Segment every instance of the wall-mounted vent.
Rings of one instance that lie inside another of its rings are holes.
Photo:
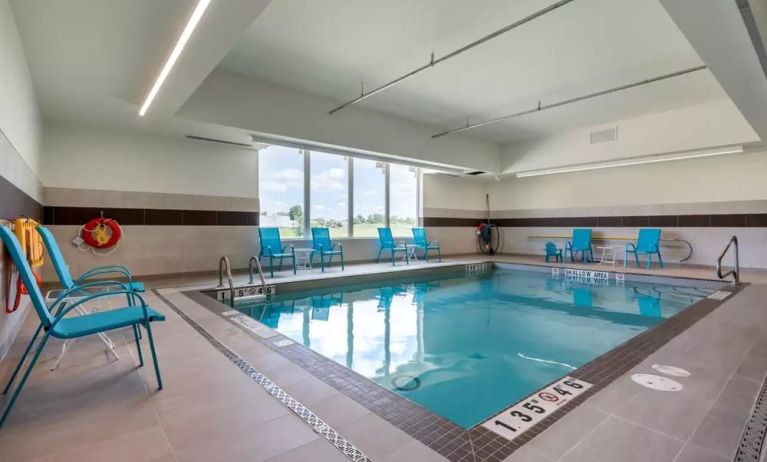
[[[617,127],[612,127],[614,128],[592,132],[590,134],[590,144],[596,144],[608,142],[616,142],[618,133],[617,131]]]
[[[475,176],[487,173],[488,172],[480,171],[471,171],[469,172],[465,172],[465,175]]]

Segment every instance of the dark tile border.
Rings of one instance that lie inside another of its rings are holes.
[[[259,213],[250,211],[218,211],[194,210],[122,208],[68,207],[50,206],[42,207],[43,225],[82,225],[91,219],[99,217],[103,211],[103,216],[114,219],[122,225],[175,226],[259,226]]]
[[[610,384],[682,332],[730,299],[747,284],[727,287],[733,293],[723,301],[704,298],[672,317],[645,331],[572,372],[568,375],[592,383],[592,387],[537,424],[515,440],[511,441],[479,425],[466,430],[349,369],[298,343],[294,343],[287,347],[277,347],[274,342],[290,339],[280,334],[268,339],[254,338],[357,402],[377,415],[453,462],[500,462],[598,391]],[[219,314],[232,308],[197,290],[181,292],[199,304]],[[510,404],[507,409],[514,406],[516,402]]]
[[[716,214],[712,215],[664,215],[630,216],[588,217],[552,217],[530,218],[506,218],[492,219],[491,222],[501,227],[767,227],[767,214]],[[423,227],[474,227],[484,219],[452,217],[423,217],[421,221]]]

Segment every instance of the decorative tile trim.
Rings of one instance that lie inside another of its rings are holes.
[[[501,227],[668,227],[767,227],[767,214],[702,214],[700,215],[658,215],[636,216],[613,216],[557,217],[523,218],[497,218],[490,221]],[[485,219],[452,217],[422,217],[422,225],[426,227],[474,227]]]
[[[70,207],[45,206],[43,210],[43,224],[48,225],[81,225],[92,219],[100,216],[102,212],[105,217],[113,218],[122,225],[177,226],[259,226],[259,213],[253,211],[184,210],[125,208]]]
[[[574,377],[594,385],[512,441],[491,431],[479,424],[468,431],[337,363],[298,343],[283,347],[274,344],[288,338],[280,334],[267,341],[252,337],[365,407],[377,415],[453,462],[501,462],[514,452],[594,394],[614,381],[689,327],[721,305],[723,301],[704,298],[674,316],[643,332],[628,341],[570,373]],[[214,312],[224,312],[231,309],[201,292],[190,291],[183,294]],[[728,286],[734,295],[747,283],[739,286]],[[511,408],[519,402],[513,402],[506,410]],[[546,384],[542,389],[552,384]]]
[[[187,315],[174,304],[155,289],[151,291],[194,329],[214,347],[238,367],[246,375],[261,386],[274,397],[281,402],[302,419],[316,432],[321,435],[338,449],[348,458],[354,462],[373,462],[365,454],[344,438],[336,431],[326,423],[320,419],[300,402],[296,400],[272,382],[241,357],[218,340],[203,327]]]

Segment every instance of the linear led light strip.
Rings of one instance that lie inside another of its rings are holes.
[[[598,163],[578,165],[567,167],[537,170],[516,173],[516,177],[520,178],[547,175],[585,171],[645,164],[671,161],[715,156],[738,153],[742,153],[744,149],[741,145],[735,147],[725,148],[712,151],[701,151],[690,153],[683,153],[671,155],[658,155],[650,157],[638,158],[632,160]]]
[[[146,113],[179,57],[210,3],[211,0],[200,0],[193,12],[180,36],[175,46],[164,65],[152,87],[139,111],[139,116],[143,117]]]

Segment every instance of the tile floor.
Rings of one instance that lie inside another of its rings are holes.
[[[169,318],[154,329],[166,389],[157,393],[151,367],[139,368],[132,339],[122,331],[113,334],[121,360],[108,359],[99,340],[83,339],[75,344],[57,371],[49,371],[59,345],[50,344],[5,427],[0,432],[0,459],[19,461],[91,460],[130,461],[217,461],[221,460],[320,461],[348,460],[341,452],[236,367],[151,291],[146,300]],[[743,270],[743,279],[754,283],[551,426],[507,459],[511,461],[651,460],[656,461],[730,461],[767,369],[767,313],[761,305],[767,294],[767,272]],[[445,459],[363,407],[177,291],[167,289],[162,295],[326,422],[374,461],[436,461]],[[652,363],[673,364],[693,372],[682,392],[670,394],[643,390],[628,379],[633,372],[650,372]],[[191,277],[150,278],[148,286],[169,288],[212,287],[215,277],[207,275]],[[0,365],[0,377],[5,378],[35,326],[31,315],[10,354]],[[671,265],[652,274],[713,278],[712,268]],[[344,274],[392,270],[389,265],[350,265]],[[505,256],[494,259],[524,263],[540,263],[539,257]],[[450,263],[478,260],[473,257],[451,257]],[[299,278],[322,277],[316,272],[299,274]],[[288,280],[293,276],[282,272],[274,280]],[[327,276],[343,275],[336,270]]]

